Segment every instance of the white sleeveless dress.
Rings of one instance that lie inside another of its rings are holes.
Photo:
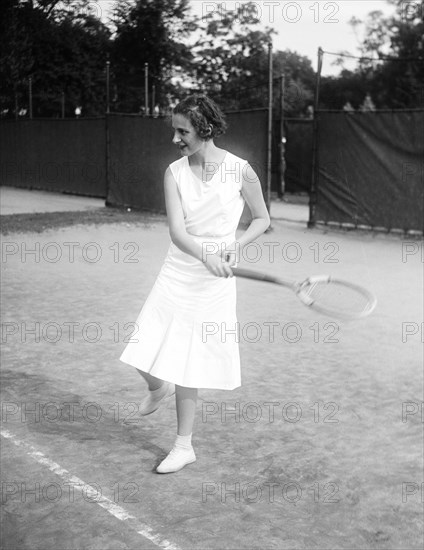
[[[182,386],[196,388],[234,389],[241,384],[236,307],[236,278],[217,277],[211,274],[201,261],[180,250],[175,244],[171,243],[162,268],[136,322],[137,333],[133,335],[134,342],[129,342],[120,357],[121,361],[158,378]],[[203,182],[196,177],[189,166],[188,157],[183,157],[169,166],[176,181],[181,199],[186,229],[190,236],[212,252],[234,242],[236,230],[243,211],[244,201],[241,193],[243,172],[247,165],[247,161],[227,152],[222,164],[209,182]]]

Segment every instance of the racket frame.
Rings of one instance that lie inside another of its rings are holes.
[[[367,316],[375,309],[377,301],[374,295],[366,289],[358,285],[342,279],[334,278],[328,275],[318,275],[309,277],[300,282],[292,281],[260,272],[244,268],[233,267],[232,270],[235,276],[276,284],[291,289],[305,306],[309,307],[320,313],[327,315],[334,316],[341,319],[350,320],[363,318]],[[361,313],[344,312],[316,304],[314,299],[308,294],[307,289],[312,287],[316,284],[328,283],[332,282],[350,288],[365,297],[368,303]]]

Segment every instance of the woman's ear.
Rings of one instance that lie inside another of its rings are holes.
[[[202,139],[207,140],[211,138],[212,134],[213,126],[210,124],[209,123],[205,129],[204,129],[200,135],[201,135]]]

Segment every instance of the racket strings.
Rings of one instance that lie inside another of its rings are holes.
[[[373,300],[368,294],[354,287],[352,287],[340,282],[330,280],[329,282],[314,282],[305,286],[302,290],[312,302],[311,306],[320,309],[337,314],[349,316],[359,316],[366,315],[373,307]]]

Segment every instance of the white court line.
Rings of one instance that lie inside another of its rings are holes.
[[[143,537],[149,540],[164,550],[182,550],[175,544],[170,542],[164,538],[159,533],[155,533],[153,529],[147,525],[142,523],[134,516],[130,514],[123,508],[106,497],[102,496],[97,500],[93,501],[119,520],[128,522],[128,525]],[[16,438],[16,436],[7,430],[1,430],[1,436],[12,441],[16,445],[25,449],[27,454],[39,463],[43,465],[67,482],[73,484],[74,488],[89,495],[96,497],[98,491],[93,487],[86,483],[81,479],[73,475],[58,464],[48,458],[42,453],[27,443]]]

